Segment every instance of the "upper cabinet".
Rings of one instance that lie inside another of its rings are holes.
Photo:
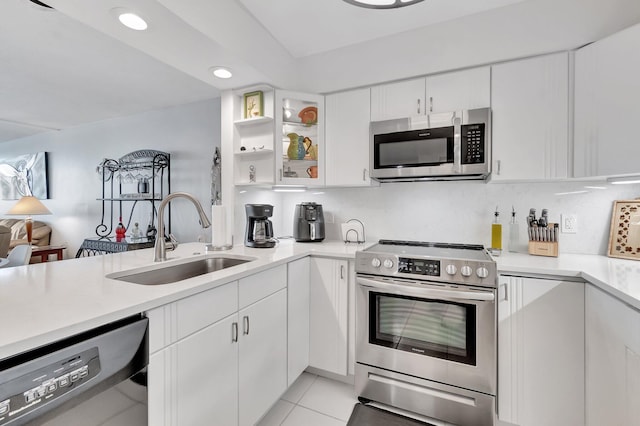
[[[492,136],[493,150],[492,181],[558,179],[568,177],[569,103],[569,55],[565,52],[500,64],[493,66],[491,75],[492,109]]]
[[[424,77],[420,78],[375,86],[371,88],[371,121],[377,121],[407,117],[418,115],[425,114],[425,98],[426,94],[425,89],[426,85]]]
[[[640,104],[638,100],[640,93],[640,25],[636,25],[611,36],[580,49],[575,53],[575,119],[574,142],[574,177],[602,176],[640,173],[640,147],[635,133],[629,130],[629,125],[640,117]]]
[[[239,185],[270,185],[274,183],[274,89],[268,86],[257,86],[234,92],[233,130],[234,174],[234,184]]]
[[[488,66],[430,76],[426,77],[426,98],[427,104],[426,113],[433,113],[472,109],[489,107],[491,103],[490,82],[490,68]]]
[[[371,121],[377,121],[428,114],[434,112],[445,112],[486,107],[490,106],[490,67],[481,67],[441,74],[371,87]]]
[[[325,181],[324,159],[325,155],[324,132],[324,96],[320,95],[277,90],[275,97],[275,154],[276,184],[315,186],[323,186]]]
[[[371,182],[369,175],[369,156],[370,96],[370,90],[366,88],[329,95],[325,97],[326,117],[326,186],[369,186]]]

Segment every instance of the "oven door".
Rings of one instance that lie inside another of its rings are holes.
[[[357,276],[358,288],[356,298],[356,359],[358,363],[464,388],[492,395],[496,395],[496,310],[494,289],[480,289],[466,286],[384,279],[370,276]]]

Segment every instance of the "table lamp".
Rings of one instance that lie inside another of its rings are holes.
[[[24,196],[6,213],[9,215],[26,215],[25,221],[25,225],[29,246],[32,242],[32,232],[33,226],[32,215],[41,215],[52,214],[35,196]]]

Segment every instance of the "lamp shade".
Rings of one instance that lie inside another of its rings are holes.
[[[41,215],[52,214],[36,197],[32,196],[24,196],[6,213],[9,215]]]

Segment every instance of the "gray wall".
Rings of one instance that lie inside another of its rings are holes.
[[[169,152],[171,156],[171,192],[184,191],[194,194],[208,211],[210,203],[210,173],[214,146],[220,146],[220,99],[209,100],[81,126],[57,132],[45,133],[0,144],[0,157],[43,151],[49,152],[49,200],[42,201],[54,215],[34,217],[52,225],[52,244],[67,243],[66,257],[73,257],[84,238],[95,236],[95,227],[100,223],[101,203],[97,200],[101,195],[101,180],[95,168],[105,158],[117,159],[130,152],[140,149],[152,149]],[[200,237],[209,242],[211,233],[200,228],[194,208],[185,200],[177,200],[173,203],[172,230],[179,241],[195,241]],[[146,227],[150,213],[150,203],[138,203],[133,218],[139,221],[141,227]],[[5,213],[16,201],[0,200],[0,217],[6,217]]]

